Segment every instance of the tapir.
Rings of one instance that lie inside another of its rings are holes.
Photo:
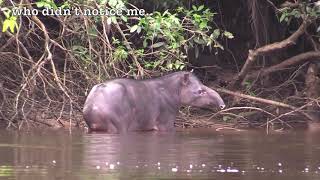
[[[91,90],[88,95],[84,105],[83,112],[84,119],[88,127],[90,132],[95,131],[103,131],[109,133],[125,133],[129,131],[147,131],[151,130],[162,131],[169,131],[173,129],[175,120],[181,106],[208,107],[218,107],[221,109],[225,108],[225,104],[223,100],[217,92],[202,84],[196,76],[192,72],[180,71],[160,77],[142,80],[138,80],[122,78],[115,79],[95,85]]]

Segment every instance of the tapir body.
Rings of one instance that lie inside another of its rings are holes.
[[[162,77],[144,80],[124,79],[114,79],[94,86],[88,96],[84,105],[83,113],[85,121],[90,131],[105,131],[111,133],[124,133],[128,131],[151,130],[167,131],[173,129],[176,117],[181,106],[186,105],[200,107],[219,107],[223,109],[225,105],[219,94],[213,90],[205,86],[190,72],[180,72],[172,73]]]

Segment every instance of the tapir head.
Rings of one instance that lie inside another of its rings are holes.
[[[190,72],[184,72],[183,76],[181,78],[181,83],[182,87],[180,93],[180,99],[182,104],[185,105],[193,106],[198,107],[220,107],[218,108],[223,109],[225,108],[225,104],[223,100],[217,92],[211,89],[204,85]]]

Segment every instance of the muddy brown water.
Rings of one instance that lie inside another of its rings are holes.
[[[211,129],[193,129],[191,130],[181,130],[171,133],[157,133],[151,132],[131,133],[127,135],[89,134],[78,131],[57,131],[47,130],[27,132],[6,131],[2,130],[0,134],[0,179],[20,179],[27,180],[46,179],[50,180],[73,179],[204,179],[244,180],[268,179],[295,180],[320,180],[320,133],[311,133],[300,131],[266,134],[262,131],[226,132],[216,132]]]

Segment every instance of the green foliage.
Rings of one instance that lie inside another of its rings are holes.
[[[119,39],[113,37],[112,39],[112,43],[115,48],[113,52],[112,59],[113,57],[113,62],[117,62],[122,61],[127,59],[129,55],[128,52],[128,51],[125,47],[120,41]]]
[[[55,0],[40,0],[35,3],[38,8],[43,8],[41,7],[47,8],[54,9],[54,10],[58,8],[54,1]]]
[[[312,19],[316,19],[319,18],[320,14],[320,6],[313,3],[302,3],[297,7],[295,8],[287,7],[280,9],[280,16],[279,21],[282,22],[284,21],[288,23],[293,19],[299,19],[305,17],[305,18],[308,17]]]
[[[75,56],[76,57],[81,61],[86,63],[86,65],[90,64],[91,63],[91,59],[87,48],[83,46],[79,45],[76,45],[72,46],[72,51]]]
[[[219,38],[224,37],[231,39],[233,38],[232,32],[224,31],[213,25],[213,18],[216,13],[214,13],[203,5],[199,6],[192,6],[191,10],[180,7],[171,12],[167,10],[162,13],[160,12],[156,12],[141,18],[138,23],[130,27],[130,33],[137,33],[141,38],[142,44],[142,48],[147,51],[145,52],[152,51],[153,59],[156,59],[157,63],[147,62],[143,65],[147,68],[165,70],[169,71],[174,70],[180,70],[186,67],[186,63],[185,60],[188,49],[192,48],[196,48],[199,46],[204,46],[223,49],[223,46],[218,41]]]
[[[181,6],[175,9],[162,12],[154,11],[153,13],[140,17],[139,16],[132,18],[124,13],[120,16],[87,16],[83,17],[86,21],[86,26],[82,19],[78,21],[73,20],[67,24],[67,29],[72,30],[68,32],[80,32],[74,35],[74,42],[70,42],[69,49],[73,56],[83,63],[85,68],[90,67],[87,65],[94,65],[102,59],[97,59],[100,52],[104,52],[107,57],[103,57],[106,63],[109,64],[120,62],[121,65],[129,67],[129,71],[135,71],[139,66],[130,59],[135,56],[143,68],[159,71],[183,70],[187,65],[187,54],[189,50],[195,48],[199,53],[198,49],[206,47],[223,50],[223,46],[219,42],[221,38],[226,38],[230,39],[234,38],[232,33],[221,29],[213,22],[213,18],[218,13],[215,13],[204,5],[194,5],[189,9]],[[38,0],[35,2],[36,8],[51,8],[56,10],[58,8],[79,8],[94,9],[99,8],[103,10],[132,8],[133,6],[125,0],[99,0],[79,1],[71,0],[56,4],[54,0]],[[18,26],[16,17],[11,15],[11,10],[7,8],[6,18],[3,23],[3,32],[9,29],[12,33]],[[105,47],[107,41],[103,39],[105,35],[101,29],[111,28],[112,38],[109,45],[108,50],[100,48]],[[91,47],[87,47],[89,40]]]
[[[180,42],[184,39],[182,35],[183,30],[182,29],[182,25],[179,18],[178,18],[176,14],[171,14],[170,12],[166,11],[164,13],[156,12],[152,15],[141,18],[139,23],[138,26],[134,26],[131,28],[131,32],[135,32],[140,33],[140,27],[146,33],[142,36],[144,39],[144,47],[147,47],[149,43],[150,45],[151,43],[151,48],[158,48],[165,44],[169,47],[167,48],[174,49],[180,47]],[[160,42],[163,44],[161,45],[154,45],[155,42]]]
[[[305,1],[307,2],[301,2],[298,6],[293,8],[291,7],[287,7],[280,9],[279,17],[279,21],[282,22],[286,22],[288,26],[292,20],[303,20],[307,19],[315,22],[319,19],[320,15],[320,7],[318,2],[315,3],[313,2],[308,1],[310,2]],[[319,34],[320,30],[320,26],[318,26],[317,29],[317,37]]]
[[[179,60],[174,61],[173,63],[169,63],[167,64],[167,68],[170,70],[183,70],[185,67],[185,63]]]
[[[2,32],[6,32],[9,29],[13,34],[14,32],[16,27],[17,28],[18,28],[17,19],[17,17],[12,15],[12,11],[10,9],[6,8],[2,8],[2,10],[4,14],[6,19],[3,21]]]
[[[16,31],[14,30],[19,28],[19,27],[17,23],[17,17],[12,14],[12,7],[2,7],[1,10],[5,16],[5,20],[3,21],[2,28],[2,32],[5,32],[9,30],[13,33]],[[56,9],[59,7],[63,9],[64,8],[69,8],[70,6],[69,2],[67,1],[63,3],[59,6],[53,1],[55,0],[40,0],[34,3],[39,8],[45,8]],[[0,1],[0,6],[3,2],[4,1]]]
[[[224,36],[228,38],[229,39],[233,39],[234,37],[232,33],[227,31],[224,31]]]
[[[128,53],[126,49],[122,46],[118,46],[114,51],[113,56],[114,59],[118,61],[125,60],[128,58]]]
[[[125,2],[124,0],[98,0],[98,7],[102,10],[104,10],[107,5],[108,8],[106,9],[126,9]],[[107,24],[109,25],[113,23],[114,24],[116,24],[118,22],[117,19],[121,20],[125,22],[129,21],[128,20],[128,17],[126,15],[122,15],[119,17],[115,16],[111,16],[107,18]],[[93,1],[94,3],[96,2],[94,1]],[[90,4],[90,1],[89,2]]]
[[[286,22],[291,22],[289,21],[293,18],[300,18],[301,16],[301,12],[297,9],[295,9],[285,8],[281,10],[282,13],[279,20],[281,22],[285,21]]]
[[[55,3],[55,1],[53,0],[39,0],[36,2],[35,3],[38,8],[47,8],[57,10],[55,9],[62,8],[60,9],[70,8],[70,6],[69,1],[64,1],[63,3],[59,4]]]

